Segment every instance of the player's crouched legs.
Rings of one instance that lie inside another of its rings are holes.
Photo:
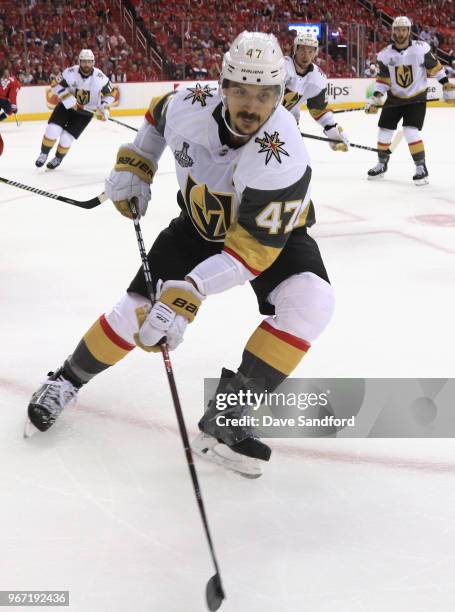
[[[125,294],[109,313],[104,314],[93,324],[80,341],[74,351],[65,361],[63,365],[54,372],[50,372],[46,380],[33,395],[28,406],[28,415],[29,421],[26,427],[26,435],[30,435],[34,431],[29,427],[30,423],[40,431],[45,432],[50,428],[66,406],[75,400],[79,389],[95,376],[118,362],[136,347],[134,338],[139,329],[140,321],[138,314],[149,309],[150,303],[147,299],[136,294]]]
[[[202,433],[196,440],[194,446],[197,453],[229,468],[249,476],[260,475],[260,468],[254,465],[255,473],[245,473],[245,468],[249,469],[249,464],[232,464],[225,452],[222,458],[215,456],[221,451],[220,443],[227,445],[232,451],[253,459],[269,460],[271,453],[270,448],[258,439],[252,427],[238,425],[238,420],[248,412],[250,406],[239,403],[224,409],[222,422],[216,399],[219,393],[234,393],[240,398],[240,391],[257,393],[274,391],[283,380],[292,373],[310,347],[312,341],[318,337],[329,323],[334,309],[334,300],[333,291],[330,284],[313,273],[307,272],[291,276],[276,287],[269,295],[269,301],[275,306],[275,316],[265,319],[251,336],[244,350],[241,363],[237,374],[223,368],[220,382],[216,392],[199,424]]]

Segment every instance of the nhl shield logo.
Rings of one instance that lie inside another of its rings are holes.
[[[174,150],[174,156],[180,166],[185,167],[191,167],[194,163],[194,161],[188,154],[189,143],[183,141],[181,150]]]
[[[413,82],[413,71],[411,65],[400,65],[395,67],[395,74],[397,85],[403,88],[408,88]]]

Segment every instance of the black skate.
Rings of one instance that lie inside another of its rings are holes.
[[[199,423],[200,434],[193,444],[193,448],[198,455],[249,477],[258,477],[262,472],[257,460],[268,461],[271,455],[271,449],[257,438],[251,426],[245,425],[236,425],[235,420],[247,415],[249,406],[239,405],[230,406],[221,411],[216,406],[215,397],[209,402],[207,410]],[[249,381],[239,373],[235,374],[231,371],[223,368],[220,381],[214,397],[221,393],[233,393],[238,394],[241,390],[246,391]],[[223,416],[223,424],[218,423],[219,416]]]
[[[56,168],[61,164],[63,158],[55,157],[46,165],[47,168],[52,170]]]
[[[33,395],[28,406],[28,421],[25,429],[24,436],[29,437],[33,432],[33,426],[41,432],[47,431],[54,423],[63,410],[71,401],[75,400],[79,388],[63,376],[63,368],[61,368],[54,373],[50,372],[47,379]]]
[[[428,184],[429,182],[428,176],[429,176],[425,163],[416,166],[416,172],[414,176],[413,177],[414,184],[417,186]]]
[[[45,163],[48,157],[48,153],[40,153],[40,154],[37,159],[36,158],[35,164],[38,168],[43,166]]]
[[[387,171],[388,166],[388,162],[383,162],[379,161],[374,167],[369,170],[368,171],[368,180],[381,179]]]

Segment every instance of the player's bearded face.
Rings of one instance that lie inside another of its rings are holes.
[[[312,63],[315,58],[317,54],[317,49],[313,47],[304,45],[299,45],[295,51],[294,58],[295,62],[299,68],[306,69]]]
[[[279,92],[279,87],[273,86],[263,86],[231,83],[229,87],[224,90],[226,97],[229,114],[229,121],[232,128],[239,133],[245,135],[254,134],[267,120],[275,109]]]
[[[80,60],[80,68],[81,72],[85,74],[89,74],[92,70],[93,68],[94,62],[90,60]]]
[[[400,45],[407,43],[407,41],[410,35],[409,28],[407,27],[397,27],[393,29],[393,38],[396,43]]]

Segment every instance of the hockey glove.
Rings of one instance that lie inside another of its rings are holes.
[[[137,198],[137,205],[139,216],[145,215],[149,201],[151,197],[150,185],[153,179],[155,168],[151,160],[146,157],[146,154],[133,144],[125,144],[118,151],[116,164],[109,177],[105,182],[105,191],[107,195],[112,201],[121,214],[129,218],[132,218],[129,202],[133,197]]]
[[[103,121],[107,121],[109,117],[109,106],[105,103],[101,103],[99,107],[98,106],[95,112],[95,115],[97,119]]]
[[[183,341],[184,333],[189,322],[193,321],[198,311],[201,301],[206,298],[189,281],[159,281],[157,291],[158,300],[148,312],[144,314],[144,309],[140,309],[136,312],[140,326],[139,333],[134,336],[137,345],[147,351],[159,351],[159,343],[165,337],[170,351],[174,349]]]
[[[443,98],[445,102],[451,105],[455,105],[455,84],[448,82],[443,85]]]
[[[329,145],[332,150],[337,151],[347,152],[349,147],[349,141],[343,130],[341,126],[337,124],[324,128],[324,133],[329,139],[340,141],[336,143],[330,141]]]
[[[13,104],[11,104],[11,112],[14,114],[18,113],[17,112],[17,105]]]
[[[376,92],[366,101],[364,110],[366,114],[376,114],[383,103],[382,100],[382,95],[378,92]]]

